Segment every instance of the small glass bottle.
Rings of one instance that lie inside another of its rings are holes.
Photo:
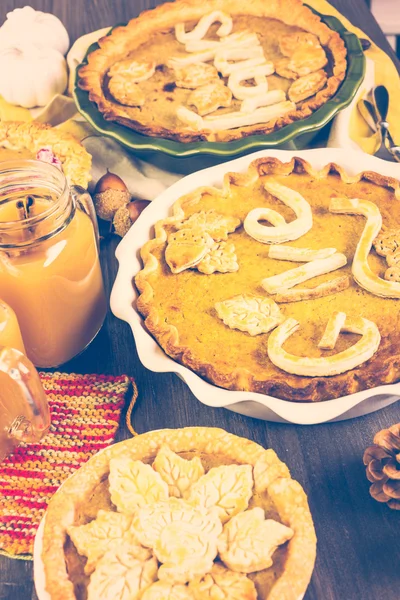
[[[42,386],[38,373],[32,363],[18,349],[6,347],[0,347],[0,461],[18,445],[22,442],[37,442],[47,431],[50,425],[50,413],[45,392]]]
[[[18,160],[0,163],[0,297],[15,310],[28,357],[37,367],[54,367],[66,362],[82,351],[95,337],[102,325],[107,309],[107,304],[100,265],[97,224],[90,196],[81,189],[70,188],[64,175],[57,167],[37,160]]]

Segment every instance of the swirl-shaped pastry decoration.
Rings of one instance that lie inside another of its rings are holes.
[[[217,29],[216,34],[219,38],[230,34],[233,26],[232,17],[221,11],[214,11],[202,17],[194,28],[189,32],[185,32],[185,23],[178,23],[175,27],[175,31],[176,39],[183,44],[188,42],[202,40],[207,33],[210,27],[216,22],[220,22],[221,26]]]
[[[362,215],[366,217],[367,221],[360,239],[357,245],[352,266],[352,273],[355,280],[362,288],[375,295],[387,298],[400,298],[400,282],[383,279],[374,273],[371,269],[368,262],[368,258],[373,242],[380,232],[382,225],[382,219],[381,214],[377,205],[370,201],[366,200],[342,198],[335,197],[331,199],[329,210],[333,213],[339,214]]]
[[[380,333],[375,323],[362,317],[350,318],[346,316],[345,323],[341,326],[340,331],[358,334],[362,336],[357,343],[343,351],[331,356],[315,358],[300,357],[285,351],[282,347],[286,340],[299,329],[299,323],[294,318],[289,318],[271,333],[268,340],[268,357],[274,365],[286,372],[291,374],[309,377],[321,377],[337,375],[353,369],[370,359],[378,349],[380,342]],[[336,328],[328,321],[327,329],[332,330]],[[336,314],[332,317],[336,320]]]
[[[297,218],[293,221],[289,223],[284,222],[283,217],[277,218],[278,213],[270,209],[255,209],[249,212],[244,222],[244,228],[247,234],[262,243],[273,244],[282,243],[297,239],[309,231],[312,227],[313,221],[311,207],[301,194],[271,179],[264,184],[265,189],[272,195],[276,197],[294,211]],[[269,220],[275,227],[269,227],[259,224],[260,219]],[[271,217],[275,219],[276,225],[271,221]]]

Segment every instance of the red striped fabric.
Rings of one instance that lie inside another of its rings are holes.
[[[0,464],[0,550],[10,556],[25,555],[28,559],[32,554],[35,534],[50,499],[63,482],[68,477],[93,455],[113,442],[118,426],[121,413],[131,386],[131,380],[126,376],[86,375],[51,373],[42,373],[41,378],[48,397],[52,419],[49,433],[37,444],[22,444]]]

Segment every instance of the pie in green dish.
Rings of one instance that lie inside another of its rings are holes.
[[[304,133],[314,132],[325,124],[354,97],[364,75],[364,58],[358,38],[344,29],[337,19],[316,14],[297,0],[273,3],[273,7],[258,6],[258,15],[238,15],[237,1],[215,0],[204,13],[198,2],[167,4],[145,13],[125,26],[115,28],[97,44],[91,46],[83,63],[78,69],[75,96],[79,109],[97,130],[116,139],[127,147],[140,151],[159,151],[179,157],[207,154],[224,157],[240,154],[257,148],[278,146]],[[174,23],[182,19],[182,31],[178,30],[178,37],[191,34],[202,25],[211,24],[204,37],[185,44],[177,40],[170,13],[175,10]],[[219,54],[206,61],[186,64],[196,53],[193,49],[217,45]],[[231,34],[218,38],[218,20],[231,19]],[[255,77],[242,82],[233,68],[257,64],[246,71]],[[233,40],[232,36],[239,37],[239,49],[232,49]],[[276,115],[262,123],[263,115]],[[305,92],[310,86],[315,92],[308,96]],[[272,105],[262,106],[267,96]],[[296,25],[291,13],[297,14]],[[147,41],[141,39],[146,31]],[[225,51],[218,47],[225,44]]]

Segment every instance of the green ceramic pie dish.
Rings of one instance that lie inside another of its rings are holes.
[[[182,158],[193,157],[214,158],[214,162],[220,162],[244,154],[265,148],[287,147],[289,142],[300,136],[308,140],[330,121],[341,110],[350,104],[363,79],[365,70],[365,60],[360,42],[356,35],[348,31],[336,17],[322,15],[314,11],[329,28],[339,33],[345,44],[347,51],[347,72],[343,82],[335,95],[308,118],[295,122],[269,134],[248,136],[244,138],[228,142],[194,142],[186,143],[160,138],[143,135],[119,124],[105,120],[94,102],[90,102],[88,92],[80,89],[76,83],[74,91],[74,98],[78,108],[81,113],[97,131],[116,140],[136,153],[144,156],[162,152],[166,157]],[[97,43],[89,47],[81,66],[87,63],[87,56],[99,47]]]

